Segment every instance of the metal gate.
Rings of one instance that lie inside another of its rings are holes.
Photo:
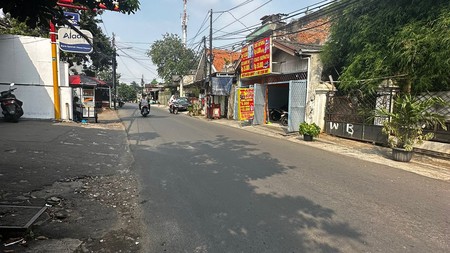
[[[257,125],[266,123],[264,121],[265,102],[265,98],[266,84],[255,84],[254,87],[254,115],[253,124]]]
[[[289,103],[288,126],[288,132],[293,132],[298,131],[299,124],[305,121],[305,111],[307,95],[307,80],[291,80],[289,83]]]

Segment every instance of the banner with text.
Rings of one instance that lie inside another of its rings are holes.
[[[271,73],[271,37],[267,37],[245,46],[241,50],[242,59],[241,64],[241,78],[245,78],[267,74]]]
[[[253,119],[254,115],[254,89],[252,88],[241,88],[239,89],[238,90],[238,107],[239,105],[238,112],[239,120],[248,120]]]

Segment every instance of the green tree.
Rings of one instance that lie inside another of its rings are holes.
[[[112,79],[113,75],[112,74],[112,70],[110,69],[108,70],[104,70],[97,72],[97,78],[104,81],[110,85],[112,85]],[[116,83],[119,84],[120,82],[120,80],[119,80],[121,76],[120,73],[116,73]]]
[[[329,40],[325,46],[322,55],[325,76],[332,75],[340,80],[339,88],[344,89],[359,88],[372,90],[376,88],[383,77],[394,77],[394,81],[406,91],[443,90],[450,88],[450,78],[446,73],[450,67],[450,2],[446,0],[424,0],[420,1],[408,0],[375,0],[363,1],[341,0],[335,5],[349,4],[339,12],[335,12]]]
[[[119,97],[120,97],[127,101],[133,101],[137,99],[137,95],[136,91],[132,86],[128,85],[125,83],[121,83],[118,87],[118,91]]]
[[[56,23],[66,23],[66,18],[63,13],[63,8],[57,6],[57,0],[32,0],[34,1],[26,0],[2,0],[0,3],[0,8],[2,8],[4,13],[9,13],[11,17],[20,21],[21,22],[25,22],[27,26],[34,28],[37,26],[48,29],[50,20],[55,19]],[[119,12],[128,14],[135,13],[139,8],[140,4],[139,0],[124,0],[120,1]],[[95,0],[73,0],[73,5],[77,5],[86,7],[91,10],[95,9],[99,9],[99,1]],[[102,0],[101,3],[105,6],[107,10],[114,10],[117,8],[114,4],[115,0]]]
[[[166,33],[161,40],[157,40],[151,45],[150,49],[147,53],[151,58],[153,63],[157,66],[157,71],[159,76],[167,83],[172,83],[172,76],[182,76],[188,74],[192,67],[197,65],[197,60],[195,54],[192,50],[185,47],[182,42],[178,35],[174,34],[170,34]]]
[[[7,14],[2,18],[0,18],[0,34],[6,34],[21,35],[37,37],[48,37],[48,32],[47,30],[43,30],[39,28],[31,28],[27,26],[24,22],[21,22],[16,19],[11,18],[9,14]]]

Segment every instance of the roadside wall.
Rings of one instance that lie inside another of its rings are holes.
[[[0,35],[0,91],[8,89],[10,83],[14,82],[16,89],[15,94],[17,98],[23,102],[24,118],[43,119],[50,119],[55,118],[54,109],[53,80],[51,49],[50,39],[35,37],[11,35]],[[71,119],[71,110],[65,110],[66,105],[71,107],[71,90],[68,86],[68,68],[67,64],[60,64],[59,73],[59,77],[61,104],[61,115],[62,119]]]

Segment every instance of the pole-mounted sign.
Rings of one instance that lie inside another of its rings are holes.
[[[59,47],[62,51],[76,53],[83,53],[87,54],[93,51],[92,43],[93,39],[93,36],[91,32],[87,30],[78,30],[81,32],[87,37],[89,38],[89,42],[81,35],[76,31],[72,29],[68,28],[60,28],[58,31]]]

